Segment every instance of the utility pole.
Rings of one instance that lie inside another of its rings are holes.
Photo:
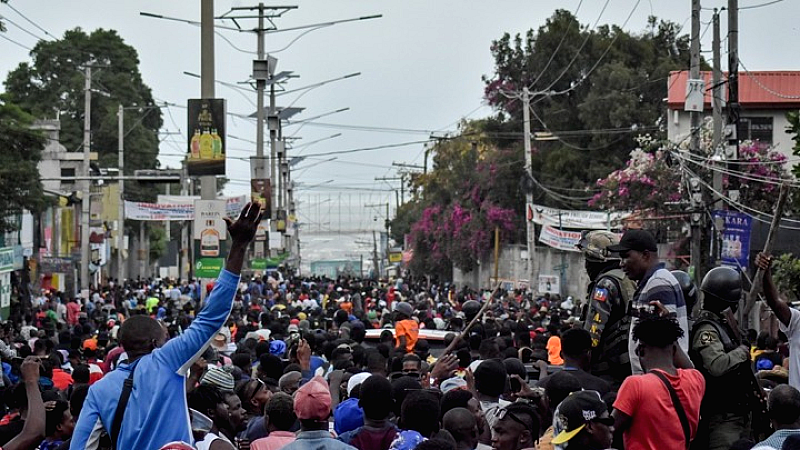
[[[539,271],[537,267],[536,253],[535,232],[532,220],[528,219],[527,214],[528,208],[533,206],[533,194],[531,189],[526,189],[526,203],[524,207],[526,223],[527,268],[529,277],[529,286],[532,291],[537,284]],[[522,95],[523,111],[523,138],[525,158],[525,173],[527,177],[532,178],[532,158],[530,118],[530,92],[526,85],[523,89]]]
[[[90,162],[91,130],[91,101],[92,69],[90,61],[85,68],[85,97],[84,120],[83,147],[83,176],[88,177],[83,182],[81,205],[81,251],[80,274],[80,291],[81,296],[87,299],[89,298],[91,285],[89,278],[90,250],[89,240],[90,236],[90,232],[89,228],[90,222],[91,181],[89,177],[91,175]]]
[[[189,221],[181,221],[181,246],[179,254],[179,277],[183,280],[188,280],[189,276],[189,268],[190,266],[188,257],[189,241],[188,235],[189,237],[188,229]],[[188,181],[186,161],[182,161],[181,176],[181,185],[180,196],[188,196]]]
[[[738,128],[740,116],[739,88],[738,65],[739,67],[738,48],[738,0],[728,0],[728,60],[729,64],[728,71],[728,102],[727,106],[728,118],[728,140],[729,151],[727,155],[729,159],[737,159],[739,142],[738,135]]]
[[[123,254],[125,227],[124,222],[125,218],[124,205],[124,114],[124,110],[121,103],[118,107],[118,173],[120,177],[118,182],[119,194],[117,241],[117,264],[118,266],[117,285],[122,287],[125,276]]]
[[[712,99],[713,119],[713,141],[712,145],[715,164],[721,168],[725,168],[725,157],[726,153],[722,145],[723,117],[722,118],[723,98],[721,60],[721,40],[719,11],[715,8],[712,20],[713,32],[713,39],[712,43],[713,51]],[[721,256],[721,236],[719,232],[723,225],[721,217],[713,226],[712,241],[712,249],[715,265],[719,263]],[[723,179],[722,172],[717,170],[713,174],[712,184],[715,191],[723,194]],[[715,195],[712,204],[714,210],[724,209],[725,204],[720,197]]]
[[[381,271],[379,266],[379,262],[378,258],[377,249],[376,233],[373,229],[372,235],[373,233],[373,271],[375,279],[380,279],[380,275]]]
[[[215,55],[214,4],[214,0],[201,0],[201,97],[204,99],[211,99],[215,97]],[[205,200],[215,199],[217,190],[216,181],[216,177],[212,175],[200,176],[201,192],[201,198]]]
[[[693,209],[691,215],[691,232],[692,236],[691,251],[691,263],[694,268],[695,280],[702,280],[702,245],[703,225],[708,222],[702,218],[704,205],[701,196],[693,201]],[[700,80],[700,15],[701,7],[700,0],[692,0],[691,25],[690,66],[689,80]],[[700,152],[700,122],[704,101],[701,99],[701,111],[690,111],[690,152],[696,155]]]

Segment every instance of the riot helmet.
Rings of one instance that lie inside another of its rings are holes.
[[[709,303],[722,309],[729,307],[735,310],[738,307],[742,292],[741,279],[739,274],[735,269],[728,267],[717,267],[710,270],[705,276],[701,284],[701,289],[704,294],[704,308],[709,310]],[[717,309],[712,307],[711,309]]]
[[[467,320],[468,321],[473,319],[477,315],[481,308],[480,303],[474,300],[469,300],[464,302],[462,306],[461,310],[464,314]]]
[[[691,314],[691,312],[698,300],[698,289],[691,277],[687,272],[680,270],[673,270],[671,272],[678,282],[682,291],[686,305],[687,313]]]
[[[619,244],[619,236],[609,231],[601,230],[583,230],[581,239],[576,246],[582,252],[587,262],[605,263],[611,261],[621,261],[621,258],[618,253],[608,252],[608,247]]]

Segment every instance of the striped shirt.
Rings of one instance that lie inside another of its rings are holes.
[[[650,301],[659,301],[672,313],[676,314],[678,322],[684,333],[683,337],[677,342],[686,353],[689,349],[689,338],[688,315],[683,293],[677,280],[669,270],[665,269],[664,263],[660,263],[648,271],[640,282],[632,300],[631,308],[637,309],[649,307]],[[639,319],[633,316],[631,325],[628,345],[631,364],[633,374],[640,374],[644,373],[635,350],[638,344],[633,338],[633,331]]]

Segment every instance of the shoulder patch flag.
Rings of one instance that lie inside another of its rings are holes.
[[[607,301],[609,296],[609,292],[607,289],[601,288],[595,288],[593,291],[592,295],[592,299],[598,301],[603,302]]]

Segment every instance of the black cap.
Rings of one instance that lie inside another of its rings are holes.
[[[657,247],[656,240],[650,232],[645,230],[627,230],[622,237],[619,244],[607,247],[607,251],[620,253],[630,251],[642,251],[647,250],[653,252],[657,252]]]

